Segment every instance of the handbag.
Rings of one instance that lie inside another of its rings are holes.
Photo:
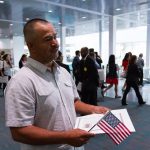
[[[77,89],[80,93],[82,89],[82,82],[79,82],[77,86]]]
[[[7,83],[8,81],[8,76],[0,76],[0,83]]]
[[[125,78],[126,78],[126,71],[123,71],[120,76],[120,77]]]

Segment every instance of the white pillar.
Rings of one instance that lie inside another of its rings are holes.
[[[20,65],[18,64],[20,59],[23,53],[24,54],[25,53],[24,48],[24,38],[21,36],[13,36],[12,45],[12,50],[13,48],[12,53],[12,57],[14,60],[14,66],[17,67]]]
[[[116,48],[116,17],[114,16],[110,16],[109,19],[109,55],[114,54],[115,54]]]
[[[102,51],[102,21],[99,21],[99,53],[101,57]]]
[[[150,24],[148,24],[147,27],[147,41],[146,54],[146,67],[150,67]],[[149,16],[150,16],[150,15],[149,14]]]
[[[61,50],[63,54],[63,62],[66,63],[67,62],[66,53],[66,44],[65,40],[66,34],[66,28],[67,27],[63,26],[61,28],[61,35],[60,39],[61,37],[60,42],[60,49],[61,47],[60,51]]]
[[[13,35],[11,43],[12,48],[12,52],[11,52],[14,64],[14,67],[18,67],[20,65],[18,64],[20,59],[22,55],[23,54],[25,53],[24,48],[24,40],[23,36],[20,35],[21,32],[22,34],[23,28],[23,24],[22,24],[23,20],[23,8],[22,3],[18,1],[14,1],[12,4],[11,15],[12,13],[12,19],[15,21],[17,21],[18,17],[20,21],[21,19],[22,21],[22,22],[18,23],[20,22],[15,22],[17,23],[14,22],[12,27]],[[16,8],[17,5],[17,10]]]

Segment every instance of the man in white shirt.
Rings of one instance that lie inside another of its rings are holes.
[[[54,61],[57,56],[58,48],[58,42],[57,42],[55,29],[53,28],[52,24],[45,20],[41,19],[31,19],[24,27],[24,34],[26,42],[30,52],[30,56],[25,67],[15,74],[9,82],[6,88],[5,95],[6,125],[10,128],[13,139],[21,143],[21,150],[57,150],[62,149],[67,150],[71,150],[76,149],[73,147],[79,147],[87,143],[90,138],[94,136],[94,134],[78,129],[73,129],[75,124],[76,116],[76,111],[83,114],[100,113],[105,113],[109,108],[104,107],[88,105],[80,101],[76,88],[75,84],[70,75],[65,69],[57,65],[58,64]]]

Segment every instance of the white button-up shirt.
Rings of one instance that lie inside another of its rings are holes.
[[[74,100],[79,97],[73,80],[69,73],[63,68],[55,64],[53,71],[49,71],[49,69],[44,65],[30,58],[29,57],[27,65],[20,70],[20,71],[15,74],[9,82],[6,88],[5,94],[6,108],[6,125],[10,127],[21,127],[30,125],[34,125],[38,127],[53,131],[66,131],[73,128],[75,124],[76,116],[74,105]],[[21,144],[21,150],[57,150],[63,147],[63,149],[74,149],[70,146],[55,145],[36,146],[36,145]]]

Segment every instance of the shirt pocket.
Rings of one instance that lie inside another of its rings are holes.
[[[66,87],[71,88],[72,88],[72,83],[67,81],[65,81],[63,82]]]
[[[44,86],[38,86],[36,87],[37,95],[36,93],[37,100],[37,104],[39,104],[39,107],[43,107],[43,106],[47,108],[48,107],[54,107],[52,106],[56,104],[56,101],[54,101],[56,93],[55,95],[55,89],[53,85],[51,83],[50,85]]]
[[[40,96],[46,96],[50,95],[54,92],[54,88],[48,87],[44,87],[40,88],[36,88],[37,90],[37,94]]]
[[[63,87],[62,90],[63,93],[66,98],[66,100],[71,101],[69,100],[74,101],[75,95],[74,97],[73,86],[71,82],[72,81],[68,81],[64,80],[65,81],[62,81],[61,87]]]

